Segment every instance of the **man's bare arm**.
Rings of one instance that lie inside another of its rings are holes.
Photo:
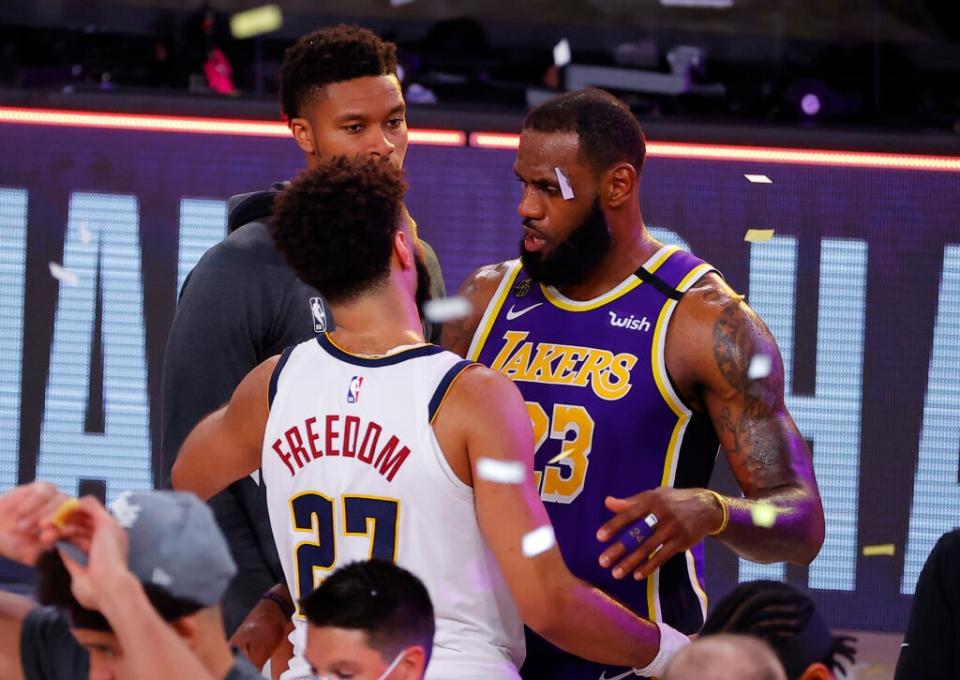
[[[718,537],[743,557],[762,562],[788,561],[805,565],[814,559],[822,545],[824,532],[823,512],[809,450],[784,404],[784,384],[782,360],[773,337],[758,315],[718,276],[708,275],[703,282],[686,293],[676,309],[667,337],[666,362],[670,374],[687,404],[709,414],[732,470],[746,498],[720,498],[728,511],[729,523]],[[721,527],[724,511],[715,495],[705,489],[677,489],[662,487],[625,499],[607,499],[607,507],[618,514],[598,530],[598,540],[607,541],[631,523],[652,513],[659,519],[653,534],[630,553],[618,542],[607,548],[600,557],[600,565],[612,567],[618,579],[632,572],[635,578],[645,578],[672,556],[687,549]],[[753,512],[760,503],[770,504],[775,511],[775,531],[753,521]],[[750,362],[758,354],[770,358],[770,374],[753,379],[748,377]],[[656,555],[649,557],[659,546],[663,546]]]
[[[473,272],[463,283],[457,294],[467,299],[471,305],[471,312],[465,318],[444,322],[441,337],[441,343],[444,348],[461,356],[466,356],[477,328],[507,269],[507,262],[498,264],[483,266]]]
[[[21,680],[23,677],[21,661],[21,634],[23,623],[29,613],[37,606],[35,602],[24,596],[0,590],[0,678],[6,678],[10,680]]]
[[[481,531],[496,558],[525,623],[549,640],[569,652],[602,663],[644,667],[658,654],[661,632],[655,625],[638,617],[604,594],[571,574],[556,546],[529,559],[522,554],[521,545],[526,534],[550,523],[533,481],[533,433],[526,407],[518,390],[506,377],[485,368],[469,368],[455,383],[435,423],[435,429],[443,450],[448,452],[465,451],[475,495],[477,515]],[[527,472],[521,484],[501,484],[484,479],[475,472],[479,460],[485,458],[521,464]]]
[[[236,389],[228,404],[205,418],[197,425],[184,442],[172,470],[171,478],[174,489],[195,492],[201,499],[208,499],[238,479],[250,474],[260,467],[263,437],[269,412],[269,383],[279,358],[272,357],[261,364],[247,375]]]

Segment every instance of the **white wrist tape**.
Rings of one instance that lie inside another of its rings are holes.
[[[691,641],[686,635],[666,624],[658,622],[656,624],[660,630],[660,648],[654,659],[646,667],[633,669],[636,675],[650,677],[658,677],[663,675],[667,667],[676,653],[685,646],[689,645]]]

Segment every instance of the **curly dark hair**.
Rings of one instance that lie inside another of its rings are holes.
[[[326,85],[362,77],[392,75],[397,73],[396,45],[383,40],[372,32],[356,25],[340,24],[304,35],[286,50],[280,73],[280,96],[283,117],[287,122],[300,115],[304,104],[309,95]]]
[[[853,663],[856,655],[853,637],[832,635],[811,599],[787,583],[767,580],[758,580],[740,584],[717,603],[700,632],[701,636],[723,633],[739,633],[761,638],[770,644],[783,664],[790,680],[797,680],[810,665],[820,662],[833,672],[842,668],[839,656]],[[797,640],[803,634],[804,640]]]
[[[301,600],[301,608],[311,625],[319,627],[332,627],[364,631],[371,646],[388,659],[395,656],[403,649],[412,645],[422,645],[429,662],[435,630],[434,612],[428,592],[420,579],[410,572],[388,561],[374,559],[364,562],[355,562],[337,570],[310,594]]]
[[[646,149],[645,138],[640,125],[628,106],[608,92],[594,87],[563,94],[552,98],[529,112],[524,121],[523,128],[545,133],[560,132],[576,132],[579,138],[579,154],[582,161],[599,174],[616,162],[629,162],[640,174],[644,162]]]
[[[100,612],[87,609],[76,600],[71,588],[71,578],[59,554],[55,549],[41,554],[36,562],[36,597],[40,604],[55,607],[66,615],[71,627],[86,630],[113,632],[108,622]],[[150,583],[141,584],[150,603],[164,621],[169,623],[193,614],[204,608],[201,604],[192,601],[175,598],[161,587]]]
[[[399,228],[403,209],[403,198],[407,187],[402,171],[394,166],[388,158],[370,157],[350,158],[340,156],[321,161],[314,169],[303,171],[275,201],[271,228],[276,244],[301,279],[315,288],[332,304],[347,302],[385,281],[389,274],[392,239]]]

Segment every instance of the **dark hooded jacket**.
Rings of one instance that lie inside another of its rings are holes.
[[[328,306],[317,291],[300,280],[275,247],[267,224],[274,199],[285,186],[278,182],[270,190],[235,196],[229,200],[228,236],[206,252],[184,282],[165,352],[163,369],[161,471],[158,487],[169,488],[171,468],[184,439],[201,419],[226,403],[247,373],[268,358],[334,327]],[[248,478],[239,481],[210,501],[241,571],[225,598],[225,617],[231,634],[267,588],[284,580],[267,513],[265,492],[258,479]],[[426,264],[432,278],[431,296],[443,297],[445,288],[436,253],[424,242]],[[426,327],[427,339],[437,343],[440,327]]]

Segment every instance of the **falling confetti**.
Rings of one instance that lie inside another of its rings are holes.
[[[771,184],[772,180],[766,175],[762,174],[745,174],[744,176],[749,182],[754,183]]]
[[[552,459],[548,461],[548,464],[554,464],[566,458],[571,455],[574,451],[574,447],[567,447]]]
[[[874,545],[864,546],[862,552],[865,557],[886,556],[895,556],[895,548],[894,544],[880,544]]]
[[[570,200],[574,198],[574,193],[568,179],[559,167],[555,167],[555,171],[560,187],[561,195],[564,200]]]
[[[50,522],[56,526],[61,528],[65,527],[66,519],[73,511],[79,507],[79,501],[75,498],[68,498],[63,501],[50,518]]]
[[[230,18],[230,27],[233,37],[237,39],[243,39],[274,31],[282,27],[283,22],[282,11],[278,5],[271,4],[236,13]]]
[[[744,237],[744,241],[757,243],[766,242],[772,239],[776,231],[772,229],[748,229]]]
[[[88,245],[92,241],[93,235],[87,226],[86,222],[81,222],[79,226],[79,239],[82,245]]]
[[[522,551],[525,557],[534,557],[552,548],[556,543],[555,535],[552,526],[548,525],[544,525],[524,535],[522,542]]]
[[[443,298],[428,301],[424,306],[424,313],[427,319],[435,323],[441,323],[463,318],[469,315],[472,310],[472,305],[465,297],[459,296]]]
[[[555,45],[553,49],[553,58],[555,66],[561,68],[569,64],[572,58],[570,45],[567,39],[565,37]]]
[[[777,510],[775,506],[769,503],[761,502],[757,502],[751,508],[751,515],[752,523],[756,526],[764,528],[772,528],[776,522]]]
[[[480,478],[489,481],[505,484],[519,484],[524,480],[526,472],[523,464],[519,462],[497,460],[490,458],[480,458],[477,463],[477,473]]]
[[[756,354],[751,359],[747,373],[747,377],[754,380],[764,378],[770,375],[772,364],[771,358],[764,354]]]
[[[58,280],[66,286],[76,287],[78,284],[78,278],[76,274],[54,262],[49,262],[49,269],[52,277]]]

